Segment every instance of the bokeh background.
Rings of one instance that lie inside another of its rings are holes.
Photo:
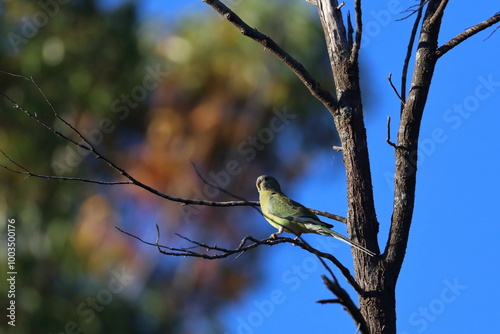
[[[0,4],[1,70],[34,78],[59,114],[89,137],[97,148],[139,180],[169,195],[214,200],[232,200],[229,196],[206,186],[196,175],[191,162],[211,181],[244,198],[256,201],[255,178],[263,173],[276,176],[289,196],[311,207],[345,216],[345,181],[341,155],[330,148],[338,143],[331,117],[292,74],[258,44],[244,37],[200,0],[168,1],[7,1]],[[206,243],[235,247],[244,235],[265,238],[274,230],[249,207],[221,208],[181,206],[130,186],[108,186],[27,178],[0,170],[0,302],[0,329],[6,333],[195,333],[354,333],[353,321],[336,305],[318,305],[314,301],[331,297],[320,281],[324,270],[313,256],[289,245],[261,247],[240,256],[217,261],[167,257],[116,230],[115,225],[154,243],[158,223],[163,245],[186,246],[175,232]],[[399,333],[497,332],[499,259],[498,165],[500,94],[499,37],[490,30],[481,33],[443,57],[438,64],[423,122],[415,215],[406,259],[397,287]],[[387,115],[392,117],[392,135],[395,139],[400,105],[386,78],[390,72],[397,87],[412,20],[398,21],[415,2],[393,0],[364,4],[365,33],[361,53],[361,78],[377,211],[381,226],[380,243],[385,244],[392,211],[394,149],[385,143]],[[18,163],[36,173],[112,181],[122,178],[105,164],[67,144],[3,100],[0,105],[0,148]],[[303,1],[231,0],[227,2],[250,25],[271,36],[308,68],[324,87],[332,89],[328,61],[315,7]],[[79,139],[58,121],[36,86],[21,78],[0,74],[0,90],[71,138]],[[442,43],[500,10],[492,1],[469,4],[450,3],[446,12],[440,39]],[[16,220],[16,327],[7,325],[7,219]],[[333,252],[351,268],[349,247],[322,236],[305,236],[309,242],[324,251]],[[0,163],[15,168],[4,156]],[[340,222],[335,224],[338,231],[346,233]]]

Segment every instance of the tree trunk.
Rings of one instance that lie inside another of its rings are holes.
[[[402,112],[396,152],[395,196],[389,241],[383,254],[372,258],[356,250],[354,256],[354,267],[357,280],[364,293],[359,296],[359,306],[370,334],[396,334],[395,287],[404,257],[413,212],[416,178],[418,140],[420,124],[436,61],[437,37],[446,0],[431,0],[427,6],[422,26],[416,58],[416,63],[409,95]],[[373,251],[379,252],[379,246],[377,241],[378,225],[374,203],[370,167],[359,80],[358,55],[362,34],[361,11],[359,0],[354,3],[355,10],[356,30],[354,30],[348,16],[348,29],[345,28],[339,5],[336,0],[318,0],[318,9],[326,40],[335,84],[337,104],[330,111],[333,116],[342,146],[343,158],[346,171],[348,210],[347,230],[352,239]]]

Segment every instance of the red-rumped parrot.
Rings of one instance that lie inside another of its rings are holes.
[[[332,236],[371,256],[376,255],[364,247],[352,241],[338,233],[330,229],[333,225],[323,222],[310,210],[301,204],[290,199],[282,192],[279,183],[274,177],[263,175],[257,178],[256,184],[259,194],[260,205],[265,219],[274,227],[279,231],[273,234],[269,237],[274,239],[279,234],[286,232],[297,235],[296,239],[303,233],[314,233],[327,236]]]

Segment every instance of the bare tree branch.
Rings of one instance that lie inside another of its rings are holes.
[[[395,151],[396,155],[394,182],[394,201],[389,236],[384,253],[386,266],[393,274],[392,280],[397,280],[405,255],[412,219],[415,200],[416,178],[418,155],[418,142],[420,125],[437,60],[435,56],[444,7],[448,0],[430,0],[426,9],[421,28],[415,66],[409,96],[405,103],[401,117],[398,135],[397,145],[403,148]]]
[[[295,59],[278,45],[276,42],[266,35],[251,27],[229,8],[218,0],[201,0],[211,6],[215,11],[221,15],[237,28],[244,35],[254,40],[265,47],[272,54],[295,73],[308,89],[314,97],[316,97],[329,110],[337,110],[338,104],[334,97],[327,91],[323,89],[320,85],[304,67],[304,66]]]
[[[338,303],[344,306],[353,319],[360,328],[366,329],[366,322],[354,302],[349,295],[340,285],[334,274],[324,261],[324,258],[329,260],[336,265],[347,280],[357,292],[363,294],[365,293],[359,286],[347,268],[340,263],[333,255],[321,252],[310,246],[304,239],[297,240],[283,237],[279,237],[274,239],[270,238],[259,240],[249,236],[243,238],[237,248],[233,249],[226,248],[215,245],[210,245],[192,240],[191,239],[176,233],[176,235],[194,246],[186,247],[171,247],[159,244],[160,236],[159,226],[156,223],[157,235],[155,243],[148,242],[139,237],[120,228],[115,226],[117,230],[127,235],[136,239],[145,244],[157,247],[158,251],[162,254],[172,256],[195,257],[211,260],[222,259],[238,253],[237,257],[243,253],[261,245],[268,245],[270,246],[283,243],[291,243],[298,246],[315,255],[331,276],[332,280],[328,279],[325,275],[321,275],[328,289],[338,297]],[[361,333],[368,333],[366,330]]]
[[[322,252],[312,247],[308,244],[304,242],[297,245],[299,246],[307,251],[316,255],[321,258],[327,259],[333,263],[341,272],[346,279],[358,294],[364,296],[366,293],[359,285],[354,278],[347,267],[344,266],[336,257],[331,254]]]
[[[335,65],[349,61],[352,48],[348,41],[352,39],[346,31],[346,28],[344,24],[340,7],[337,0],[318,0],[318,13],[320,18],[324,33],[333,74],[334,82],[341,81],[335,72]],[[351,23],[351,27],[348,26],[348,31],[353,28]],[[335,110],[328,109],[330,112],[334,112]],[[350,64],[354,64],[352,61]]]
[[[437,49],[435,53],[438,58],[442,56],[449,51],[467,39],[473,36],[483,30],[499,22],[500,22],[500,12],[498,12],[488,19],[467,29],[463,32],[450,40]]]
[[[357,62],[359,57],[359,51],[361,46],[362,30],[362,15],[361,0],[354,0],[354,8],[356,25],[356,29],[354,41],[351,52],[350,61],[352,63]]]
[[[339,304],[344,306],[347,311],[351,316],[357,325],[358,328],[362,328],[362,333],[369,333],[366,322],[358,307],[356,305],[350,296],[340,285],[337,279],[330,268],[326,264],[322,257],[316,254],[317,258],[330,274],[333,280],[329,280],[325,275],[322,275],[323,280],[328,289],[335,295],[339,298],[337,300]],[[364,295],[364,291],[361,291],[360,295]],[[308,244],[302,239],[301,237],[302,242]],[[319,301],[321,303],[325,303],[320,301]]]
[[[431,26],[436,26],[436,24],[440,24],[440,22],[443,16],[444,12],[449,0],[439,0],[439,2],[438,6],[433,12],[432,16],[428,17],[427,24]]]
[[[405,102],[404,101],[400,94],[397,90],[392,81],[392,74],[391,72],[387,78],[389,82],[391,87],[401,102],[403,106]]]
[[[429,0],[421,0],[419,4],[410,6],[410,7],[403,11],[401,12],[403,13],[408,12],[410,13],[406,16],[402,18],[395,20],[398,21],[402,21],[408,18],[416,13],[421,12],[422,8],[426,5],[425,4],[429,2]]]
[[[115,185],[130,184],[134,184],[130,181],[105,181],[88,179],[84,178],[72,177],[67,177],[46,175],[38,174],[32,172],[27,169],[11,159],[4,151],[0,149],[0,153],[2,153],[9,161],[17,166],[22,169],[22,171],[16,170],[2,164],[0,166],[1,167],[13,173],[24,175],[28,178],[29,177],[34,177],[43,179],[47,179],[67,181],[77,181],[86,183],[90,183],[104,185]]]
[[[398,148],[398,146],[390,140],[390,125],[391,119],[389,115],[387,118],[387,133],[386,142],[391,146],[395,148]]]
[[[417,8],[411,15],[416,12],[417,14],[412,29],[409,40],[402,70],[401,79],[401,88],[400,92],[401,92],[400,98],[403,103],[401,106],[400,113],[402,113],[406,99],[406,89],[407,79],[409,64],[413,50],[413,46],[415,41],[419,25],[422,16],[423,8],[425,4],[429,0],[421,0]]]
[[[464,40],[500,20],[500,13],[485,21],[469,29],[438,49],[438,41],[442,18],[445,7],[448,2],[447,0],[429,0],[422,23],[416,57],[411,87],[402,112],[398,135],[397,145],[405,149],[396,150],[396,165],[394,177],[394,200],[389,237],[384,253],[387,270],[395,271],[395,280],[400,271],[402,263],[405,256],[415,201],[415,193],[418,152],[418,141],[421,121],[434,72],[435,66],[440,56]]]
[[[236,195],[217,185],[210,182],[203,176],[194,162],[190,161],[191,164],[195,172],[200,180],[207,185],[224,193],[241,201],[243,201],[247,202],[249,201],[245,199],[240,196]],[[258,208],[254,208],[260,213],[262,212]]]
[[[336,279],[332,280],[328,279],[325,275],[322,275],[323,282],[327,287],[338,299],[329,300],[329,302],[333,302],[338,303],[344,306],[346,310],[350,315],[353,319],[359,328],[360,332],[364,334],[369,334],[369,330],[367,326],[366,322],[358,307],[354,303],[347,292],[342,288]],[[321,303],[325,303],[325,301],[317,301]]]
[[[29,111],[18,104],[8,96],[0,91],[0,95],[10,102],[14,108],[22,111],[44,127],[64,140],[69,142],[93,154],[95,158],[99,159],[107,163],[111,168],[130,181],[123,181],[111,182],[81,178],[73,177],[67,177],[44,175],[34,173],[16,163],[2,151],[2,154],[11,162],[22,169],[24,171],[18,171],[4,165],[0,164],[0,166],[7,170],[18,174],[45,179],[52,179],[70,181],[75,181],[107,185],[128,184],[137,186],[153,194],[171,201],[178,202],[188,205],[200,205],[221,207],[238,206],[255,206],[259,205],[259,201],[231,201],[221,202],[174,197],[163,193],[143,183],[136,179],[104,155],[99,152],[85,137],[82,133],[65,120],[52,108],[54,115],[82,139],[83,144],[79,143],[60,132],[43,120],[35,113]],[[28,80],[32,82],[38,87],[34,81],[18,75],[14,75]]]
[[[250,236],[247,236],[242,239],[239,245],[236,249],[229,249],[217,246],[218,245],[213,246],[194,241],[186,237],[176,233],[176,235],[194,245],[189,247],[171,247],[159,244],[160,235],[158,225],[156,225],[157,229],[157,235],[156,242],[154,243],[146,241],[139,237],[120,228],[115,226],[116,229],[122,233],[136,239],[145,244],[157,247],[160,253],[171,256],[196,257],[212,260],[225,258],[235,254],[239,254],[254,248],[260,245],[274,245],[286,242],[295,243],[294,239],[281,237],[274,239],[266,238],[268,239],[258,240]],[[192,249],[204,249],[207,251],[212,251],[217,252],[214,254],[210,254],[194,251]]]
[[[232,255],[243,253],[260,245],[266,245],[271,246],[282,243],[290,243],[296,245],[320,258],[327,259],[335,265],[353,288],[360,294],[365,294],[350,272],[348,268],[343,265],[334,255],[317,250],[311,246],[301,238],[301,240],[296,240],[291,238],[285,237],[270,238],[259,240],[249,236],[243,238],[237,248],[233,249],[226,248],[215,245],[210,245],[200,242],[192,240],[179,234],[175,234],[193,245],[189,247],[171,247],[159,244],[159,230],[155,243],[145,241],[141,238],[118,227],[114,227],[119,231],[136,239],[145,244],[157,247],[162,254],[173,256],[179,256],[198,257],[210,260],[226,258]],[[211,251],[216,252],[213,254],[207,254]],[[205,250],[205,252],[198,251]]]
[[[55,134],[61,138],[87,151],[91,151],[91,147],[86,146],[79,143],[70,138],[58,131],[48,124],[39,118],[37,114],[29,112],[28,110],[22,107],[16,102],[8,96],[2,92],[0,92],[1,97],[2,96],[11,103],[14,109],[18,109],[22,111],[35,121]],[[28,78],[24,77],[22,78],[29,80]],[[22,76],[15,75],[14,76],[20,77]]]
[[[352,45],[354,44],[353,40],[354,30],[352,23],[350,12],[348,10],[347,15],[347,43],[348,45]]]
[[[336,303],[340,303],[340,300],[338,299],[325,299],[321,300],[315,301],[320,304]]]

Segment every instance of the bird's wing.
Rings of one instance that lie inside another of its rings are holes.
[[[333,227],[333,225],[323,222],[312,212],[301,204],[290,199],[284,195],[279,193],[275,193],[270,196],[268,207],[268,211],[270,214],[280,218],[289,220],[304,224],[309,224],[320,225],[329,228]]]

